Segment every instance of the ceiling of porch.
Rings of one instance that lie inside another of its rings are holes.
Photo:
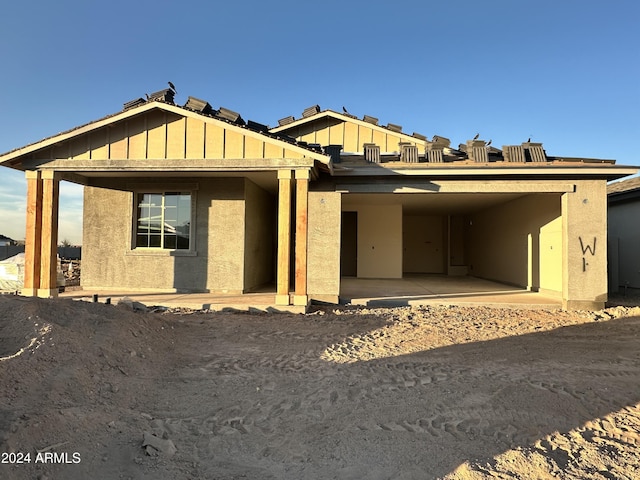
[[[526,195],[522,193],[475,193],[471,194],[457,193],[407,194],[383,193],[357,194],[342,194],[342,209],[346,210],[357,205],[386,205],[397,204],[402,205],[404,214],[415,215],[440,215],[449,214],[454,215],[469,214],[511,201]]]

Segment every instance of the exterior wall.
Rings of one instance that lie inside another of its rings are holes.
[[[611,281],[609,285],[609,291],[616,292],[621,287],[640,288],[640,221],[640,201],[635,201],[610,205],[608,211],[608,234],[611,244],[617,246],[617,256],[613,250],[609,266]],[[610,273],[617,271],[617,276]]]
[[[476,276],[520,286],[534,290],[561,291],[561,257],[557,254],[562,251],[562,228],[558,229],[560,214],[560,201],[558,195],[531,194],[483,211],[471,216],[468,229],[469,273]]]
[[[337,303],[340,289],[340,249],[341,207],[341,194],[334,192],[309,192],[308,215],[308,295],[310,299],[329,302]]]
[[[249,291],[273,281],[274,277],[275,253],[275,244],[276,206],[274,197],[251,181],[245,179],[245,233],[244,290]]]
[[[402,205],[359,205],[353,207],[349,206],[349,210],[358,212],[358,278],[402,278]]]
[[[443,218],[439,216],[421,216],[405,215],[403,219],[403,273],[445,273],[445,258]]]
[[[155,289],[183,291],[242,292],[244,281],[244,221],[245,215],[244,178],[225,179],[197,179],[198,189],[195,193],[196,216],[195,237],[195,254],[167,251],[134,251],[130,250],[134,207],[133,192],[86,187],[84,197],[83,258],[82,286],[86,289]],[[195,179],[184,179],[192,184]],[[130,178],[122,184],[132,183]]]
[[[198,191],[198,199],[202,207],[208,208],[207,229],[205,224],[203,230],[208,236],[207,252],[203,257],[208,265],[207,284],[207,291],[222,293],[242,293],[244,286],[245,203],[244,199],[245,191],[245,180],[241,178],[216,178],[200,185],[204,192]]]
[[[576,191],[562,195],[562,211],[564,236],[563,257],[563,309],[602,309],[607,299],[607,197],[605,180],[582,180],[576,182]]]
[[[193,159],[299,159],[304,157],[304,152],[281,146],[274,142],[267,142],[262,135],[229,125],[224,122],[213,119],[207,121],[160,110],[151,111],[114,123],[73,139],[39,151],[29,156],[31,159],[114,160],[147,160],[168,159],[172,160]]]

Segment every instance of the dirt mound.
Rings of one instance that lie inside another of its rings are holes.
[[[0,296],[0,314],[1,350],[5,359],[0,364],[0,383],[3,387],[0,403],[2,422],[0,426],[1,452],[32,452],[31,465],[22,465],[9,476],[1,475],[7,464],[0,465],[0,478],[35,478],[27,474],[36,466],[33,462],[38,451],[59,443],[74,444],[76,449],[85,446],[95,448],[107,431],[109,423],[122,420],[118,410],[131,410],[130,415],[136,417],[134,410],[143,407],[145,382],[154,377],[171,358],[171,327],[160,317],[138,315],[126,309],[98,304],[58,300],[30,299],[12,296]],[[66,472],[65,478],[87,478],[85,473]],[[47,472],[49,465],[40,464],[37,470]]]
[[[0,479],[176,479],[205,478],[228,479],[402,479],[449,478],[459,480],[490,478],[640,478],[635,459],[640,437],[640,355],[636,344],[640,335],[640,308],[619,307],[597,312],[527,311],[439,306],[384,309],[320,308],[306,315],[180,312],[148,313],[121,306],[0,295],[0,383],[0,454],[6,454],[0,469]],[[18,454],[30,454],[30,462],[17,464]]]

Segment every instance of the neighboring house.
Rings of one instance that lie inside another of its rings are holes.
[[[0,234],[0,247],[1,247],[12,245],[16,243],[10,238],[4,235]]]
[[[608,194],[609,281],[609,292],[616,292],[630,288],[640,289],[640,177],[634,177],[629,179],[609,184],[607,188]]]
[[[376,118],[322,110],[316,105],[305,110],[301,118],[287,117],[271,129],[224,108],[214,110],[207,102],[190,97],[184,106],[175,105],[169,89],[126,103],[123,111],[0,156],[1,165],[25,171],[28,188],[26,295],[55,296],[55,260],[59,179],[85,185],[82,283],[85,288],[169,289],[184,292],[245,293],[272,283],[276,305],[307,305],[310,300],[338,302],[342,275],[369,278],[399,278],[410,274],[471,275],[556,295],[565,308],[602,308],[607,297],[606,252],[607,182],[638,172],[636,168],[615,165],[615,161],[547,156],[541,144],[528,142],[496,149],[475,138],[455,150],[446,138],[403,133],[399,125],[379,126]]]

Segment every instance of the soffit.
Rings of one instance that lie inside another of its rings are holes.
[[[502,193],[498,194],[484,193],[463,194],[445,193],[434,195],[394,194],[346,194],[342,196],[342,211],[354,210],[359,205],[402,205],[404,215],[460,215],[471,214],[481,210],[517,199],[525,195],[518,193]]]

